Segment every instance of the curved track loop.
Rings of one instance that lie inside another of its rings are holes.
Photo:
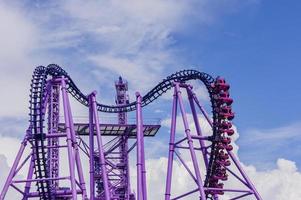
[[[172,88],[173,82],[185,82],[191,80],[200,80],[206,86],[211,100],[213,117],[213,134],[211,138],[212,143],[210,153],[210,159],[204,186],[214,188],[222,188],[223,183],[219,183],[219,180],[226,180],[226,173],[223,166],[229,164],[228,155],[222,150],[231,150],[229,138],[227,139],[225,134],[231,135],[232,130],[230,121],[233,114],[231,110],[232,99],[229,98],[229,87],[223,79],[215,79],[209,75],[195,70],[184,70],[175,73],[169,76],[158,84],[142,98],[142,107],[146,106],[155,100],[168,90]],[[45,155],[46,151],[44,147],[45,134],[44,131],[44,120],[45,110],[44,105],[47,90],[46,83],[48,76],[52,76],[53,78],[62,77],[66,78],[67,88],[68,92],[79,102],[88,107],[88,97],[81,92],[67,73],[62,68],[55,64],[51,64],[46,67],[40,66],[35,69],[32,79],[30,99],[30,129],[33,136],[36,148],[35,151],[36,157],[35,170],[36,178],[47,178],[49,173]],[[97,103],[97,111],[111,113],[128,112],[136,110],[136,101],[123,106],[114,106]],[[50,181],[38,181],[37,183],[40,199],[52,199]],[[210,200],[215,193],[210,191],[206,194]]]
[[[31,131],[33,137],[32,138],[35,145],[34,154],[35,152],[36,157],[34,165],[36,179],[48,178],[48,171],[46,163],[46,150],[44,147],[44,120],[45,110],[44,105],[46,94],[45,96],[46,90],[46,80],[47,76],[46,72],[43,67],[37,67],[32,77],[30,93],[30,112],[29,114],[30,118],[29,123],[30,121],[30,127],[29,131]],[[40,180],[42,181],[37,181],[37,185],[39,194],[41,199],[51,199],[50,186],[49,181],[45,180]]]

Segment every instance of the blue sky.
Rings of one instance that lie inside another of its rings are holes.
[[[299,55],[301,29],[299,25],[301,20],[299,12],[301,5],[297,0],[284,3],[280,1],[252,1],[242,2],[238,1],[206,2],[190,1],[191,5],[198,7],[199,11],[188,6],[187,10],[183,10],[169,2],[164,5],[175,9],[176,14],[170,16],[159,9],[157,18],[152,13],[145,13],[146,20],[136,18],[143,17],[138,8],[136,15],[131,16],[132,10],[125,11],[117,5],[102,15],[93,10],[91,17],[87,13],[94,3],[87,4],[85,9],[79,10],[80,0],[73,7],[70,1],[65,4],[58,1],[34,1],[5,3],[9,6],[19,9],[33,25],[33,34],[41,34],[36,42],[42,43],[31,48],[29,55],[35,58],[32,66],[27,65],[28,73],[32,71],[33,67],[40,64],[46,65],[53,62],[62,65],[73,76],[79,87],[86,91],[96,89],[105,94],[105,102],[112,103],[113,95],[112,90],[114,78],[123,75],[128,79],[132,90],[141,90],[143,94],[160,80],[171,73],[180,69],[191,68],[206,72],[215,76],[219,75],[225,77],[231,84],[232,95],[235,100],[234,108],[237,116],[235,122],[241,134],[239,142],[246,145],[241,147],[241,159],[250,164],[254,163],[249,149],[252,145],[247,142],[251,136],[252,130],[262,130],[263,134],[271,129],[284,127],[301,122],[300,116],[301,108],[297,103],[301,100],[300,87],[298,83],[300,62]],[[262,158],[262,162],[254,162],[260,167],[262,163],[268,162],[273,163],[280,153],[285,158],[293,159],[300,165],[299,153],[282,152],[283,147],[276,150]],[[141,78],[131,80],[136,76],[126,77],[134,70],[138,69],[138,64],[141,69],[135,73],[150,73],[155,78],[145,81]],[[112,17],[110,22],[109,11],[115,14],[124,15],[127,20],[131,19],[138,24],[135,28],[131,22],[127,22],[118,17]],[[253,151],[260,151],[269,145],[267,141]],[[136,35],[137,39],[128,40],[129,34]],[[139,83],[143,86],[136,88],[130,84],[136,85]],[[96,19],[105,15],[109,22],[104,19]],[[279,139],[278,143],[286,143],[290,142]],[[128,72],[120,69],[130,66]],[[128,32],[117,32],[120,28]],[[91,29],[98,29],[99,35]],[[29,77],[21,77],[28,82]],[[295,144],[299,151],[301,145]],[[109,32],[114,36],[106,36]],[[140,32],[139,28],[147,30]],[[157,24],[158,19],[163,21]],[[104,7],[111,3],[105,3]]]
[[[298,81],[300,70],[300,48],[301,44],[300,37],[301,30],[299,25],[301,21],[299,14],[301,4],[296,1],[289,1],[284,5],[282,1],[264,1],[250,8],[245,8],[231,15],[226,16],[213,26],[208,27],[202,34],[195,33],[187,35],[181,35],[177,37],[183,42],[178,45],[186,50],[187,63],[197,64],[201,63],[205,71],[226,77],[232,83],[232,91],[236,101],[235,106],[239,116],[236,120],[242,128],[252,128],[255,126],[259,128],[266,128],[284,125],[296,121],[300,120],[300,115],[301,107],[293,104],[301,100],[300,93],[296,92],[301,89]]]
[[[298,103],[301,99],[299,79],[300,75],[300,54],[301,40],[300,36],[301,30],[300,26],[301,20],[299,11],[301,7],[300,2],[296,1],[282,2],[284,1],[263,1],[258,4],[251,7],[245,8],[235,13],[226,16],[220,21],[199,34],[197,29],[192,33],[177,36],[184,42],[178,45],[186,50],[187,63],[200,63],[205,71],[226,77],[232,86],[232,94],[235,100],[234,108],[237,116],[235,121],[240,131],[242,143],[247,146],[241,146],[241,159],[249,163],[254,162],[253,158],[247,159],[243,157],[251,154],[249,149],[253,146],[247,142],[251,136],[249,129],[260,129],[264,130],[278,127],[287,126],[293,123],[300,123],[300,118],[301,108]],[[278,149],[273,151],[273,155],[267,155],[267,158],[259,158],[264,162],[270,162],[275,159],[279,155],[296,160],[300,167],[300,145],[298,145],[301,139],[295,138],[288,141],[280,139],[276,142],[285,144]],[[260,145],[256,145],[255,156],[269,146],[274,146],[273,141],[270,143],[267,141]],[[285,150],[290,144],[295,147],[294,152]]]
[[[0,138],[11,138],[17,141],[23,136],[22,130],[26,130],[27,122],[28,93],[31,74],[35,66],[56,63],[63,67],[85,93],[97,90],[99,94],[98,101],[109,104],[114,104],[114,81],[120,75],[129,81],[131,99],[134,100],[134,92],[138,90],[144,94],[164,78],[174,72],[186,68],[199,70],[215,76],[223,76],[231,85],[231,95],[234,99],[233,105],[236,115],[234,122],[238,129],[239,158],[245,165],[254,165],[257,170],[269,170],[282,169],[278,159],[285,159],[295,163],[301,169],[301,105],[300,81],[301,17],[301,2],[296,0],[287,1],[257,0],[183,0],[176,3],[170,0],[138,1],[134,0],[116,1],[84,1],[80,0],[52,1],[11,1],[5,0],[0,2],[1,46],[5,47],[0,50],[1,69],[0,82],[4,86],[3,95],[10,97],[0,99],[0,123],[4,128],[0,134]],[[164,121],[170,117],[171,102],[170,96],[166,95],[143,112],[147,118],[160,118]],[[168,140],[168,129],[164,125],[157,137],[149,140],[148,149],[157,144],[157,150],[148,155],[154,158],[165,156],[167,152],[162,147]],[[208,108],[204,91],[198,85],[199,96]],[[6,155],[9,165],[13,157],[0,148],[0,154]],[[84,108],[76,107],[74,112],[79,115],[85,113]]]

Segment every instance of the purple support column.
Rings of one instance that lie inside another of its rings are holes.
[[[61,86],[63,102],[64,113],[66,132],[67,136],[68,156],[69,164],[70,178],[72,194],[72,199],[75,200],[77,199],[76,183],[75,178],[75,162],[74,164],[75,157],[73,149],[73,143],[70,126],[70,119],[68,108],[69,101],[68,100],[66,86],[65,79],[63,78],[62,77]]]
[[[147,200],[147,189],[146,174],[145,158],[144,145],[144,138],[143,129],[142,130],[142,136],[143,136],[141,141],[142,145],[142,153],[141,151],[142,157],[142,173],[143,183],[142,181],[143,185],[143,199],[146,200]],[[143,120],[141,117],[141,123],[143,128],[143,126]]]
[[[147,200],[147,190],[146,185],[145,166],[144,147],[144,141],[143,126],[142,115],[141,100],[141,96],[137,91],[136,96],[137,101],[136,107],[137,107],[136,111],[137,129],[137,180],[138,200]]]
[[[199,102],[195,94],[192,90],[192,88],[191,86],[186,88],[189,101],[196,128],[197,134],[200,136],[202,136],[202,134],[198,118],[195,106],[194,101],[198,103],[200,103]],[[206,168],[207,169],[209,165],[209,161],[207,152],[207,148],[206,148],[204,140],[200,140],[200,143],[204,160]],[[214,200],[218,200],[219,199],[217,194],[214,195]],[[201,113],[202,112],[203,114],[204,116],[205,111],[202,107]],[[206,116],[204,117],[208,120],[209,119],[208,116]]]
[[[95,191],[94,168],[94,131],[93,116],[92,99],[90,95],[89,97],[89,151],[90,157],[89,155],[90,167],[90,200],[94,200],[95,198]]]
[[[84,179],[82,166],[81,162],[80,157],[78,146],[76,139],[74,125],[71,109],[70,104],[68,104],[69,115],[70,125],[70,129],[73,142],[73,146],[75,155],[75,160],[77,168],[79,180],[80,186],[81,186],[82,194],[83,199],[87,199],[87,196],[85,183]],[[67,98],[68,100],[68,95]],[[69,103],[69,100],[68,101]]]
[[[96,92],[94,91],[90,96],[92,104],[93,115],[95,124],[96,132],[97,143],[98,147],[99,159],[102,172],[103,184],[104,189],[105,193],[105,200],[110,200],[110,194],[108,180],[107,172],[106,168],[106,164],[104,154],[103,146],[102,142],[100,129],[99,122],[98,113],[96,103]],[[92,154],[91,156],[93,156]]]
[[[191,89],[192,88],[188,87],[186,88],[189,101],[193,117],[196,129],[198,136],[203,136],[202,133],[199,121],[195,107],[193,98],[193,94]],[[207,170],[209,163],[207,151],[205,147],[205,143],[204,140],[198,140],[200,141],[200,145],[201,147],[204,160],[204,162]]]
[[[200,194],[200,200],[206,200],[206,198],[200,172],[197,160],[195,150],[194,152],[193,140],[192,140],[189,127],[186,112],[184,106],[183,100],[181,94],[180,88],[179,87],[179,83],[175,83],[175,87],[179,101],[179,104],[181,112],[187,138],[190,152],[194,168],[196,176],[198,187]]]
[[[124,151],[124,155],[128,156],[126,157],[127,173],[126,181],[127,183],[127,193],[126,200],[130,200],[131,188],[130,175],[130,171],[129,167],[130,169],[128,150],[128,142],[126,142],[125,145]],[[128,138],[127,139],[128,141]]]
[[[172,111],[171,126],[170,136],[169,151],[168,161],[167,174],[166,185],[165,200],[170,200],[171,196],[171,188],[172,172],[173,168],[174,152],[175,133],[176,129],[177,108],[178,99],[177,98],[176,90],[174,90],[173,101]]]
[[[19,164],[21,158],[23,154],[25,148],[27,144],[27,139],[28,133],[27,133],[24,138],[22,142],[21,146],[16,157],[12,167],[9,173],[9,174],[8,178],[7,178],[3,188],[0,196],[0,200],[4,200],[6,194],[10,185],[11,185],[13,177],[15,176],[15,172]]]

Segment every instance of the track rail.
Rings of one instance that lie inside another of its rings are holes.
[[[46,80],[47,76],[46,72],[43,67],[37,67],[32,77],[30,93],[30,112],[29,114],[30,118],[29,123],[30,121],[30,130],[32,134],[32,139],[35,145],[34,144],[35,149],[33,149],[36,157],[34,164],[34,172],[36,177],[39,181],[36,182],[40,199],[51,199],[50,186],[49,181],[42,179],[49,177],[49,171],[46,164],[46,152],[44,146],[44,117],[45,113],[44,102],[48,100],[46,100]]]
[[[67,85],[67,90],[77,101],[86,106],[88,106],[88,97],[80,91],[71,78],[62,68],[55,64],[51,64],[46,67],[40,66],[34,70],[30,93],[30,125],[36,148],[35,150],[36,156],[35,173],[37,178],[48,178],[49,174],[46,162],[46,151],[44,148],[45,133],[44,135],[44,119],[45,109],[43,105],[45,100],[46,88],[46,82],[49,75],[54,78],[61,77],[65,77]],[[211,151],[208,170],[207,171],[206,179],[204,185],[210,187],[214,186],[210,181],[217,172],[218,168],[216,164],[219,154],[218,146],[224,137],[217,125],[221,123],[220,108],[224,104],[220,102],[219,94],[220,90],[215,86],[219,84],[219,79],[216,79],[205,73],[194,70],[183,70],[173,74],[164,79],[158,84],[142,98],[142,107],[146,106],[158,98],[168,90],[172,88],[174,82],[185,82],[191,80],[200,80],[207,88],[211,102],[213,117],[213,130]],[[130,112],[136,110],[136,101],[129,104],[116,106],[97,103],[97,109],[101,112],[111,113]],[[50,181],[38,181],[37,183],[40,199],[51,199]]]

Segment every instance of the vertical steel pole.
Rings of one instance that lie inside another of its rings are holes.
[[[176,90],[174,88],[173,102],[172,111],[171,126],[170,137],[169,150],[168,163],[167,172],[166,185],[165,200],[170,200],[171,196],[171,188],[172,172],[173,168],[174,152],[175,133],[176,129],[177,108],[177,106],[178,102]]]
[[[123,155],[126,155],[126,162],[125,162],[127,166],[127,170],[126,171],[127,175],[126,179],[127,187],[127,193],[126,200],[130,200],[131,188],[130,175],[130,171],[129,167],[130,167],[129,161],[128,148],[128,138],[126,139],[127,141],[125,144],[124,153]]]
[[[199,121],[195,107],[194,101],[193,99],[193,95],[194,95],[191,89],[192,88],[188,86],[187,88],[186,88],[189,101],[189,102],[191,109],[195,125],[198,136],[203,136]],[[200,144],[203,156],[206,169],[208,168],[209,163],[207,151],[206,149],[204,140],[200,140]]]
[[[69,106],[68,107],[69,102],[67,96],[66,83],[64,78],[62,78],[61,85],[62,95],[63,101],[64,115],[66,130],[67,138],[68,154],[69,166],[70,174],[70,178],[72,194],[72,199],[75,200],[77,199],[77,194],[75,176],[75,162],[74,164],[75,157],[73,149],[73,143],[71,130],[70,126],[69,111],[68,112]]]
[[[196,128],[197,134],[200,136],[202,136],[202,133],[199,121],[196,110],[195,105],[195,101],[199,102],[195,94],[192,90],[192,88],[193,87],[189,86],[186,88],[189,101],[192,112],[193,117]],[[206,169],[208,169],[209,163],[208,155],[207,152],[207,148],[206,148],[204,140],[200,140],[201,151],[202,151],[204,161]],[[214,200],[219,200],[218,195],[214,194]],[[201,110],[202,114],[204,115],[205,110]],[[205,116],[206,119],[209,116]]]
[[[75,162],[77,169],[79,179],[80,187],[81,185],[82,195],[83,199],[87,199],[87,196],[85,183],[84,179],[82,166],[79,152],[78,145],[76,140],[74,124],[71,109],[70,104],[71,103],[67,104],[69,112],[70,129],[73,142],[73,145],[75,157]],[[69,101],[68,97],[67,95],[68,103]]]
[[[194,168],[196,176],[198,187],[200,194],[200,200],[206,200],[206,198],[202,180],[195,152],[194,150],[193,141],[191,137],[191,135],[188,123],[186,112],[184,106],[183,100],[181,94],[180,88],[179,87],[179,83],[175,83],[175,86],[177,94],[179,100],[179,104],[181,112],[187,138],[190,152]]]
[[[89,155],[90,167],[90,200],[94,200],[95,198],[95,191],[94,168],[94,131],[93,114],[92,99],[90,94],[89,99],[89,151],[90,157]]]
[[[144,147],[144,143],[143,138],[144,140],[143,125],[142,115],[141,100],[142,100],[141,96],[137,91],[136,96],[136,103],[137,101],[136,108],[136,116],[137,136],[137,177],[138,179],[137,184],[138,196],[138,200],[147,200],[147,189],[146,184],[145,165]]]
[[[8,178],[7,178],[3,188],[0,196],[0,200],[2,200],[4,199],[10,185],[11,185],[13,177],[15,176],[15,172],[19,164],[21,158],[23,154],[25,148],[27,144],[27,137],[28,135],[26,134],[22,142],[19,150],[15,160],[14,161],[13,165],[9,173],[9,174]]]
[[[99,151],[98,150],[99,155],[99,159],[102,172],[103,184],[104,189],[105,193],[105,200],[110,200],[110,195],[108,179],[105,159],[103,147],[101,136],[100,128],[99,124],[99,119],[96,102],[96,93],[95,91],[90,95],[91,97],[92,105],[94,121],[95,123],[96,133],[97,143]]]
[[[145,158],[144,143],[144,138],[143,129],[142,130],[142,136],[143,136],[141,141],[142,147],[142,153],[141,151],[142,157],[142,173],[143,183],[142,181],[143,185],[143,199],[146,200],[147,200],[147,189],[146,174]],[[141,122],[143,128],[143,122],[142,115],[141,116]]]

